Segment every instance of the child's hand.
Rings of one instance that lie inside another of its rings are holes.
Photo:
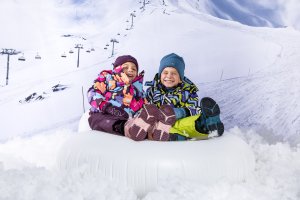
[[[121,77],[117,74],[115,75],[113,75],[113,79],[117,81],[117,82],[121,82],[122,81]]]
[[[126,85],[127,85],[131,82],[130,81],[127,75],[123,72],[121,74],[121,78]]]
[[[126,93],[124,89],[123,94],[124,94],[123,103],[125,106],[130,106],[130,104],[132,100],[133,96],[129,93]]]
[[[119,82],[124,82],[126,86],[127,85],[130,83],[129,77],[128,79],[127,75],[123,72],[121,72],[119,76],[119,74],[113,75],[114,80],[118,81]]]
[[[112,80],[110,80],[109,83],[109,90],[112,90],[116,88],[116,81]]]

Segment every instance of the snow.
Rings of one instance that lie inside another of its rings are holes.
[[[0,170],[0,199],[138,199],[132,189],[101,176],[89,173],[88,166],[66,173],[62,171],[58,171],[54,166],[57,153],[63,142],[76,133],[66,130],[60,130],[53,133],[44,135],[38,135],[28,138],[16,138],[0,146],[1,158],[4,163]],[[233,134],[242,138],[248,143],[255,154],[256,162],[256,169],[249,179],[241,182],[232,183],[225,179],[212,184],[200,184],[195,181],[189,181],[175,177],[164,180],[154,191],[147,194],[143,199],[258,199],[262,200],[273,199],[299,199],[299,189],[300,173],[299,169],[300,163],[300,147],[292,147],[287,143],[279,143],[271,144],[255,132],[251,130],[243,131],[236,127],[230,130],[225,134]],[[2,154],[5,153],[11,160],[7,159]]]
[[[228,9],[214,0],[209,4],[205,1],[166,1],[167,6],[162,6],[162,1],[154,0],[147,4],[144,12],[139,9],[141,4],[130,0],[121,4],[117,0],[109,1],[60,1],[54,0],[41,3],[31,0],[25,2],[3,0],[0,9],[0,48],[14,48],[24,53],[25,62],[21,62],[16,59],[23,54],[10,56],[9,85],[5,85],[7,56],[0,54],[0,117],[1,121],[0,136],[0,199],[156,199],[255,199],[259,200],[288,199],[295,200],[300,199],[300,110],[298,102],[300,98],[300,43],[298,1],[262,1],[255,3],[234,0],[235,9]],[[156,189],[142,197],[138,197],[130,187],[98,175],[93,175],[87,170],[88,166],[67,172],[57,169],[56,162],[59,150],[66,141],[76,135],[80,117],[88,108],[88,103],[82,97],[82,90],[86,91],[96,77],[100,70],[109,68],[116,57],[123,54],[131,54],[137,58],[141,68],[146,71],[145,80],[151,80],[156,72],[161,57],[173,51],[184,57],[186,64],[186,74],[200,89],[199,96],[209,96],[217,100],[221,108],[221,117],[225,125],[226,134],[232,134],[244,140],[254,152],[256,163],[255,170],[249,179],[238,182],[231,182],[226,179],[210,184],[205,184],[176,177],[166,179]],[[240,19],[255,16],[244,14],[251,11],[269,23],[259,23],[253,27],[240,24]],[[19,103],[34,92],[45,96],[45,100],[38,100],[27,103]],[[211,10],[217,6],[219,12],[227,16],[226,20],[213,17]],[[84,44],[80,56],[80,65],[77,69],[77,49],[74,49],[75,44]],[[116,55],[111,57],[111,37],[120,41],[115,46]],[[50,89],[57,84],[69,86],[63,91],[54,92]],[[125,31],[131,21],[130,14],[136,10],[133,29]],[[267,7],[273,8],[271,16],[266,12],[259,12]],[[244,13],[231,22],[233,14]],[[33,59],[37,52],[42,56],[41,60]],[[86,49],[95,47],[95,52],[87,53]],[[288,28],[271,28],[277,24]],[[74,37],[62,37],[63,34],[72,34]],[[73,54],[68,53],[71,48],[75,50]],[[67,58],[60,57],[65,51]],[[104,48],[106,44],[110,45],[106,51]]]

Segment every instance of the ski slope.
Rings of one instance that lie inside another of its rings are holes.
[[[281,5],[287,9],[273,10],[278,19],[274,23],[262,13],[254,13],[269,22],[255,26],[248,26],[236,21],[229,17],[225,20],[213,17],[207,1],[175,0],[165,1],[166,6],[160,1],[151,1],[142,11],[141,4],[130,0],[121,4],[117,1],[85,1],[75,4],[70,1],[48,1],[44,4],[31,0],[26,3],[21,1],[1,1],[0,12],[1,28],[10,32],[0,31],[0,48],[14,48],[23,52],[26,59],[25,63],[17,60],[21,54],[10,57],[9,85],[5,86],[7,57],[0,54],[0,142],[0,199],[139,199],[132,189],[101,176],[92,176],[88,172],[88,166],[64,174],[56,169],[56,160],[61,146],[76,134],[80,117],[89,107],[84,96],[86,91],[101,70],[109,68],[117,56],[124,54],[130,54],[137,58],[141,69],[145,70],[145,80],[151,80],[157,71],[160,59],[166,54],[174,52],[182,56],[186,63],[186,74],[199,88],[199,97],[209,96],[217,100],[221,108],[221,118],[225,125],[225,134],[234,135],[244,140],[251,148],[254,153],[256,164],[254,173],[245,181],[232,183],[227,179],[208,185],[176,178],[167,179],[153,191],[147,194],[143,199],[262,199],[299,199],[300,114],[300,109],[297,101],[300,95],[299,71],[300,49],[300,33],[297,29],[297,14],[290,5],[299,6],[293,1],[282,4],[278,1],[264,1],[266,5]],[[44,96],[44,100],[33,100],[28,103],[19,102],[34,93]],[[77,53],[76,44],[83,44],[84,48],[80,53],[80,66],[77,68]],[[58,84],[67,85],[65,90],[53,92],[52,87]],[[230,17],[236,10],[227,10],[219,4],[220,11]],[[111,38],[115,38],[120,42],[115,45],[115,55],[111,57],[112,51]],[[10,24],[4,20],[3,13],[9,13],[11,18]],[[133,28],[129,30],[132,11],[137,16],[133,18]],[[33,58],[38,52],[42,56],[41,61]],[[275,24],[284,24],[283,28],[274,28]],[[93,47],[95,51],[89,53],[85,51]],[[66,52],[66,59],[60,56]],[[68,53],[70,49],[74,50],[73,54]],[[62,37],[69,34],[73,37]],[[210,3],[217,4],[217,0]]]

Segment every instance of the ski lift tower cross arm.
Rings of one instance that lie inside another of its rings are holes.
[[[8,85],[9,75],[9,65],[10,55],[16,55],[22,52],[18,51],[14,50],[16,49],[2,49],[2,51],[0,53],[2,55],[7,55],[7,68],[6,81],[6,85]]]
[[[79,61],[80,53],[80,49],[83,49],[83,45],[81,44],[76,44],[75,47],[76,48],[78,49],[78,53],[77,62],[77,68],[79,68]]]

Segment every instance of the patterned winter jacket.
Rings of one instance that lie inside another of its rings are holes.
[[[164,86],[162,84],[159,78],[159,74],[156,74],[153,81],[150,81],[146,82],[145,86],[150,86],[146,91],[146,97],[148,102],[156,105],[159,107],[164,104],[167,104],[172,106],[175,108],[184,108],[188,111],[190,116],[197,115],[201,113],[201,109],[199,105],[199,98],[197,94],[198,89],[195,84],[191,82],[188,78],[184,77],[184,80],[179,85],[179,86],[173,89],[168,89]]]
[[[91,106],[90,112],[99,112],[110,102],[113,106],[117,106],[122,108],[132,117],[137,111],[141,109],[145,101],[144,97],[143,84],[144,70],[129,84],[129,79],[123,71],[122,66],[118,66],[113,70],[105,70],[100,73],[98,77],[94,82],[94,84],[88,91],[88,100]]]

